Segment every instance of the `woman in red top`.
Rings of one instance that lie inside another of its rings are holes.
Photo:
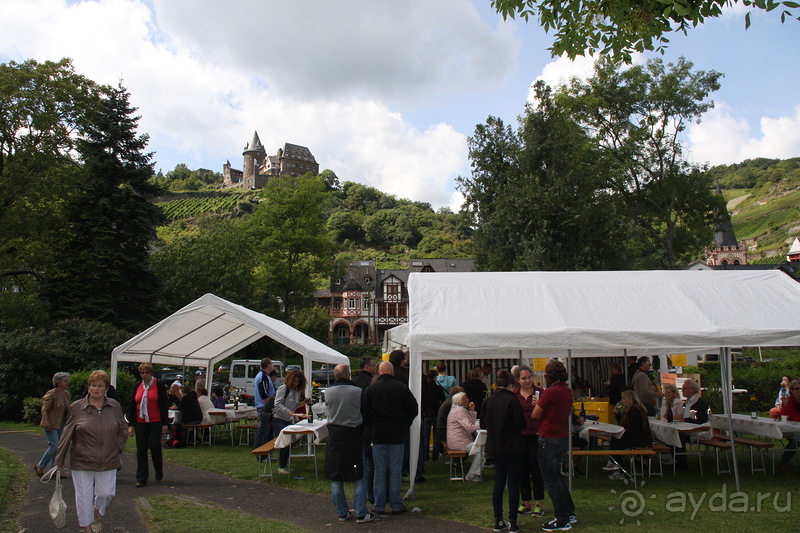
[[[161,381],[153,377],[153,369],[150,363],[144,362],[139,365],[141,380],[134,388],[133,394],[128,413],[128,436],[136,435],[137,460],[136,487],[145,487],[148,481],[149,473],[147,453],[149,448],[157,482],[163,478],[163,465],[161,445],[161,435],[167,431],[168,415],[168,396],[166,387]]]
[[[544,390],[534,385],[532,373],[532,368],[526,365],[521,365],[513,372],[518,383],[514,391],[521,405],[526,423],[526,427],[522,431],[522,436],[525,449],[523,456],[522,467],[520,479],[520,496],[522,503],[519,508],[519,514],[531,514],[535,517],[543,516],[544,483],[540,471],[536,454],[538,439],[537,434],[541,421],[532,419],[531,415],[540,395]],[[532,508],[531,504],[531,498],[535,500]],[[533,491],[531,491],[531,481],[533,485]]]
[[[538,445],[537,456],[543,480],[555,511],[555,518],[540,527],[545,531],[560,531],[572,529],[572,524],[576,523],[575,506],[566,483],[561,474],[561,465],[564,458],[568,455],[573,395],[566,383],[568,376],[565,365],[556,359],[550,359],[545,369],[545,379],[547,387],[542,394],[532,414],[532,418],[542,420],[538,433]]]
[[[780,409],[780,416],[787,416],[790,421],[800,421],[800,381],[794,379],[788,384],[789,394],[782,402]],[[789,464],[797,450],[797,438],[795,433],[788,437],[788,442],[779,465],[779,471],[782,473],[788,473],[789,469]]]

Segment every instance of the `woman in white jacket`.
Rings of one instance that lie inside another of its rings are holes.
[[[305,396],[305,392],[307,381],[302,371],[291,371],[286,374],[283,385],[276,390],[272,424],[273,435],[278,436],[283,429],[299,419],[296,411],[300,406],[312,403]],[[286,447],[280,450],[279,467],[279,474],[289,474],[288,463],[290,448]]]
[[[447,421],[447,444],[449,449],[470,451],[474,443],[473,436],[480,427],[474,403],[470,402],[466,393],[461,392],[454,395],[452,399],[452,406]],[[483,462],[483,453],[481,449],[473,458],[466,480],[476,482],[481,481]]]

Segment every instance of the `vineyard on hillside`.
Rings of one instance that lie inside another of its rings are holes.
[[[218,214],[232,213],[240,202],[251,200],[258,194],[247,191],[226,193],[216,192],[207,192],[191,195],[183,195],[179,198],[158,203],[163,211],[166,218],[169,222],[196,217],[209,213]]]

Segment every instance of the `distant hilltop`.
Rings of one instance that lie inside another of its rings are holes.
[[[307,147],[289,143],[285,143],[283,148],[278,148],[276,155],[269,156],[258,135],[257,131],[254,131],[253,137],[245,147],[243,153],[243,170],[233,169],[229,160],[223,165],[223,188],[233,188],[262,189],[271,177],[286,175],[298,176],[308,173],[319,174],[319,166],[314,156]]]

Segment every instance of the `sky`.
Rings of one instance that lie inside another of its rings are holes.
[[[514,126],[524,108],[531,84],[540,78],[553,85],[591,72],[592,59],[553,58],[547,49],[553,40],[536,22],[504,21],[491,8],[488,0],[91,0],[1,0],[0,5],[0,62],[72,58],[77,72],[100,83],[116,85],[121,79],[140,115],[140,133],[149,134],[156,169],[166,173],[180,163],[221,172],[226,159],[240,170],[243,149],[256,130],[269,155],[288,142],[309,147],[322,169],[332,169],[341,180],[363,183],[399,197],[458,209],[462,199],[456,188],[456,177],[470,175],[467,140],[491,114]],[[716,106],[685,132],[686,153],[693,163],[713,165],[737,163],[753,157],[790,158],[800,155],[800,22],[792,19],[781,25],[778,12],[753,14],[751,28],[744,30],[745,8],[736,5],[726,15],[683,34],[672,34],[664,60],[670,62],[684,55],[697,69],[723,72],[722,88],[711,96]],[[635,57],[639,63],[655,55]]]

